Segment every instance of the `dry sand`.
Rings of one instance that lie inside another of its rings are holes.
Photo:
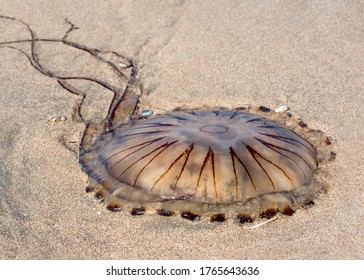
[[[38,36],[44,38],[61,38],[68,27],[63,19],[67,18],[80,28],[72,34],[72,40],[101,50],[113,50],[127,55],[137,62],[140,79],[145,89],[140,108],[160,112],[178,107],[216,106],[235,107],[246,104],[270,106],[290,105],[293,114],[300,115],[311,128],[318,128],[334,138],[338,157],[331,167],[327,181],[330,187],[328,193],[320,196],[313,207],[253,230],[247,230],[232,224],[190,223],[178,218],[165,218],[154,215],[133,217],[125,213],[112,213],[83,191],[87,184],[87,177],[80,168],[77,156],[62,145],[60,139],[65,138],[78,141],[85,126],[72,120],[72,111],[78,99],[61,88],[55,81],[36,71],[24,56],[14,49],[0,48],[0,259],[362,259],[364,250],[363,225],[364,148],[363,21],[364,5],[362,1],[215,1],[81,1],[1,0],[0,15],[12,16],[29,23]],[[29,38],[29,34],[19,25],[11,23],[0,23],[0,42],[13,39]],[[56,56],[62,57],[63,49],[43,47],[40,58],[50,69],[62,63]],[[68,120],[50,125],[47,120],[49,115],[65,115]],[[105,100],[99,98],[92,101],[89,110],[103,110]],[[29,43],[21,46],[29,50]]]

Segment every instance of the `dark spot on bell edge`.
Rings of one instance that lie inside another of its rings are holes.
[[[102,191],[98,191],[95,193],[95,197],[100,200],[103,201],[104,197],[104,193]]]
[[[181,215],[182,218],[193,221],[197,221],[200,220],[200,216],[192,213],[190,212],[182,212]]]
[[[306,128],[307,126],[307,124],[302,121],[298,121],[300,122],[298,123],[301,128]]]
[[[310,208],[315,205],[314,201],[310,200],[308,200],[303,204],[303,208],[306,209]]]
[[[216,215],[212,215],[210,218],[210,222],[224,222],[226,219],[225,214],[214,214]]]
[[[253,222],[253,219],[248,215],[242,214],[238,214],[237,216],[239,223],[249,223]]]
[[[258,109],[259,111],[264,112],[270,112],[270,109],[269,108],[264,106],[260,106]]]
[[[145,212],[145,208],[143,207],[139,207],[141,208],[133,208],[131,211],[131,215],[136,216],[143,215]]]
[[[114,212],[120,211],[121,209],[121,205],[115,204],[111,204],[106,207],[107,209],[108,210]]]
[[[280,212],[283,214],[288,216],[292,216],[293,215],[295,211],[289,206],[288,205]]]
[[[95,188],[90,185],[89,185],[85,188],[85,192],[88,193],[93,192]]]
[[[244,107],[237,107],[233,110],[240,111],[244,111],[248,108]]]
[[[260,217],[263,218],[269,219],[276,215],[277,213],[277,209],[269,208],[268,209],[260,214]]]
[[[156,209],[156,213],[159,215],[164,216],[173,216],[174,214],[175,213],[167,210],[162,209],[158,209],[157,211]]]

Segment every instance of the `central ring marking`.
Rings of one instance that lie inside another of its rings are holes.
[[[223,133],[227,131],[228,131],[228,127],[227,127],[220,125],[206,125],[200,128],[201,133],[202,132],[211,133]]]

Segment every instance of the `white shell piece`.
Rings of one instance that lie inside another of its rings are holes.
[[[276,108],[275,107],[275,112],[278,112],[276,113],[280,112],[284,112],[289,110],[290,109],[289,106],[285,105],[284,106],[280,106]]]

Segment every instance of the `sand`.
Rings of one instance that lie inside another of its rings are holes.
[[[45,1],[37,0],[2,1],[0,5],[0,15],[12,16],[28,23],[40,38],[61,38],[67,29],[66,18],[80,28],[71,35],[73,41],[102,50],[113,50],[132,58],[136,63],[144,90],[140,105],[141,109],[152,109],[156,114],[180,106],[189,107],[212,106],[237,107],[247,104],[273,107],[289,105],[292,113],[301,117],[311,128],[319,128],[334,139],[338,158],[330,165],[327,179],[329,190],[318,198],[314,207],[252,230],[244,229],[231,223],[190,223],[178,218],[168,218],[152,215],[133,217],[126,213],[112,213],[83,190],[87,185],[87,176],[79,167],[77,154],[64,147],[61,140],[79,142],[85,126],[72,118],[72,111],[80,98],[63,90],[56,81],[36,71],[25,57],[13,49],[0,48],[0,259],[362,259],[364,250],[363,225],[364,140],[363,17],[364,4],[359,2],[309,1],[201,1]],[[67,51],[61,47],[45,46],[40,51],[40,59],[47,67],[61,71],[84,71],[78,62],[57,60]],[[0,42],[30,37],[22,26],[0,20]],[[89,112],[93,116],[103,115],[109,97],[90,98]],[[67,120],[56,123],[48,123],[50,115],[66,116]],[[17,45],[29,52],[29,44]]]

